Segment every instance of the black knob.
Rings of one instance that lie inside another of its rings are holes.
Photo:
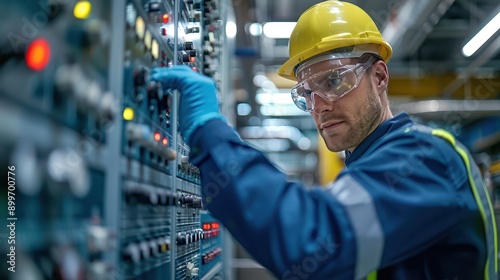
[[[185,42],[183,45],[183,49],[186,50],[192,50],[194,47],[193,42]]]
[[[178,232],[177,235],[177,239],[176,237],[177,244],[182,245],[188,244],[189,242],[189,237],[187,233],[185,232]]]

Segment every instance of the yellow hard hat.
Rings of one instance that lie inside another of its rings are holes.
[[[324,53],[338,49],[343,48],[360,45],[374,45],[377,53],[386,63],[392,55],[392,48],[383,38],[380,32],[375,24],[368,14],[356,5],[347,2],[335,1],[325,1],[312,6],[301,15],[290,37],[289,44],[289,59],[282,65],[278,71],[279,75],[285,78],[293,80],[297,80],[295,70],[298,65],[309,59]]]

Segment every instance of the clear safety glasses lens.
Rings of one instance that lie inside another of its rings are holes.
[[[310,77],[293,87],[291,93],[292,99],[296,106],[302,111],[311,112],[314,108],[314,96],[317,95],[326,100],[331,101],[337,100],[357,87],[365,70],[370,66],[373,61],[370,58],[367,62],[354,65],[350,65],[339,68],[326,70]]]

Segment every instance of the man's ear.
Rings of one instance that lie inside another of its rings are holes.
[[[383,92],[387,89],[389,78],[388,70],[387,66],[384,61],[380,60],[376,62],[375,62],[373,66],[372,67],[372,71],[374,74],[375,79],[376,77],[376,87],[382,89],[381,93],[382,92]]]

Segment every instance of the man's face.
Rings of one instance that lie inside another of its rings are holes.
[[[322,136],[329,150],[337,152],[345,150],[353,150],[379,125],[382,112],[382,105],[378,94],[373,83],[371,68],[366,71],[359,74],[360,81],[357,87],[340,98],[334,101],[329,101],[325,99],[317,94],[313,95],[314,103],[314,109],[311,114],[315,121],[318,130]],[[323,61],[309,67],[307,72],[312,74],[327,70],[332,67],[330,61]],[[308,74],[299,73],[298,77],[300,82],[308,78]],[[354,61],[344,60],[342,64],[357,63]]]

